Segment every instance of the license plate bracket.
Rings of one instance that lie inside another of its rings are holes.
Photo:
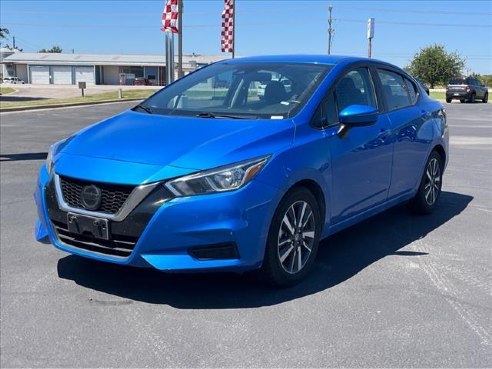
[[[72,213],[68,213],[67,216],[68,231],[71,233],[81,235],[91,236],[97,239],[108,240],[110,239],[109,227],[109,223],[107,219],[100,218]]]

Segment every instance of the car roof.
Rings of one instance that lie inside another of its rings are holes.
[[[221,62],[228,63],[238,63],[261,62],[290,62],[297,63],[318,64],[327,65],[346,64],[358,62],[368,62],[392,65],[376,59],[371,59],[362,57],[358,57],[341,55],[271,55],[269,56],[261,56],[241,57],[233,59],[228,59]]]

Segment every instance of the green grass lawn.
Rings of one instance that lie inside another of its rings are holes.
[[[91,95],[62,99],[50,99],[26,101],[12,101],[4,102],[0,101],[0,108],[24,107],[37,106],[45,106],[76,103],[91,102],[97,102],[118,100],[137,99],[144,99],[156,91],[153,90],[128,90],[122,92],[122,99],[118,99],[118,91],[107,92]]]
[[[445,100],[446,96],[446,93],[443,91],[430,91],[430,97],[434,99],[441,100]]]
[[[4,95],[9,94],[15,91],[16,90],[10,87],[0,86],[0,95]]]

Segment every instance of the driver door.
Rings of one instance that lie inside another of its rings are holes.
[[[338,134],[339,127],[338,114],[347,107],[354,104],[378,107],[374,85],[369,70],[365,67],[355,69],[347,73],[340,79],[328,98],[327,104],[332,105],[332,118],[334,122],[332,130],[326,130],[331,159],[331,198],[330,205],[332,225],[345,221],[352,217],[386,201],[390,184],[393,147],[391,136],[390,123],[386,114],[380,114],[377,120],[373,125],[361,127],[353,127],[343,136]]]

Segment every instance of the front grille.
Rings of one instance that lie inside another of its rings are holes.
[[[98,239],[87,233],[82,235],[69,232],[67,218],[68,213],[60,208],[56,193],[55,178],[47,184],[45,191],[45,199],[49,217],[59,241],[69,246],[90,252],[124,258],[129,257],[133,251],[142,233],[152,217],[164,202],[173,197],[163,185],[156,188],[121,221],[116,221],[108,220],[109,229],[110,233],[109,240]],[[61,178],[67,182],[84,182],[65,178]]]
[[[112,240],[107,240],[97,239],[93,237],[82,235],[75,235],[69,232],[66,223],[51,220],[60,241],[66,244],[77,248],[99,253],[121,257],[128,257],[133,250],[135,245],[138,241],[138,237],[127,236],[112,234]]]
[[[133,186],[108,184],[86,181],[60,176],[60,183],[64,201],[71,207],[84,209],[81,199],[81,194],[82,190],[85,186],[96,185],[101,191],[102,198],[100,207],[94,211],[96,211],[111,214],[116,214],[121,208],[135,187]]]

